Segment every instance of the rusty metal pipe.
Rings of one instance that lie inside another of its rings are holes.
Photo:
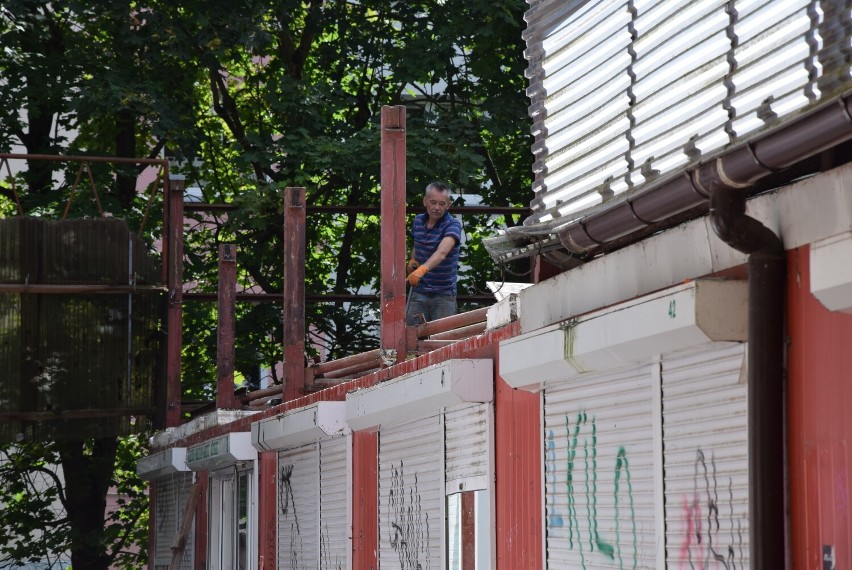
[[[450,316],[425,323],[416,327],[418,338],[423,338],[431,336],[438,333],[444,333],[456,329],[479,323],[485,322],[487,318],[487,314],[489,307],[482,308]]]
[[[311,366],[315,375],[325,374],[358,365],[367,363],[380,362],[382,351],[381,349],[375,349],[370,351],[317,364]]]
[[[430,340],[462,340],[485,332],[487,328],[487,322],[481,322],[441,333],[437,333],[430,336]]]
[[[341,379],[372,370],[381,368],[381,359],[378,358],[371,362],[366,362],[338,370],[328,372],[323,375],[323,379]]]

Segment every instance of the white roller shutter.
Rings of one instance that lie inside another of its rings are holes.
[[[654,445],[651,364],[625,370],[581,374],[568,381],[546,386],[543,397],[544,413],[546,532],[546,569],[578,568],[656,568]]]
[[[446,471],[446,494],[487,489],[493,470],[491,466],[491,438],[490,405],[484,403],[449,411],[445,415],[446,449],[445,453]]]
[[[424,419],[382,428],[379,434],[379,569],[384,570],[439,570],[444,567],[442,538],[444,530],[444,468],[442,458],[443,446],[442,442],[443,434],[441,414]]]
[[[278,502],[277,506],[278,534],[278,568],[282,570],[295,570],[314,569],[318,567],[319,537],[318,503],[320,478],[318,444],[315,443],[279,452],[278,468]]]
[[[351,525],[348,506],[350,499],[348,493],[347,458],[348,443],[349,439],[345,436],[320,441],[320,522],[321,526],[320,547],[320,570],[340,570],[348,568],[348,558],[351,542]]]
[[[192,472],[182,472],[155,480],[156,489],[154,513],[155,537],[155,555],[154,566],[155,570],[166,570],[170,567],[172,556],[171,546],[180,528],[181,521],[192,486]],[[182,561],[181,570],[191,570],[194,566],[193,556],[194,552],[194,532],[195,526],[194,521],[186,542],[187,546]]]
[[[749,568],[748,450],[747,433],[747,386],[743,378],[744,344],[726,343],[686,355],[664,360],[662,374],[665,475],[666,560],[669,568],[692,567]]]

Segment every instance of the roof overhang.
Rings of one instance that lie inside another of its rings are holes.
[[[446,408],[450,408],[460,404],[490,402],[493,396],[493,361],[489,359],[457,359],[446,361],[371,387],[346,394],[346,421],[353,430],[362,430],[432,416]]]
[[[831,311],[843,312],[852,314],[852,232],[847,232],[810,244],[810,260],[811,292],[825,307]]]
[[[272,450],[292,448],[314,442],[324,438],[347,434],[350,430],[345,419],[346,404],[341,400],[331,402],[319,402],[303,408],[292,410],[277,416],[266,418],[251,425],[251,443],[257,450]]]
[[[189,447],[187,451],[186,464],[193,471],[205,470],[210,471],[237,464],[242,462],[256,459],[257,451],[251,444],[251,432],[233,432]]]
[[[184,447],[174,447],[150,455],[139,460],[136,469],[138,475],[144,480],[152,480],[179,472],[185,472],[190,470],[186,464],[187,449]]]
[[[500,376],[512,387],[537,391],[547,383],[566,379],[585,372],[611,369],[648,359],[654,355],[672,352],[716,341],[745,341],[747,337],[748,300],[747,283],[743,281],[697,280],[588,314],[580,318],[504,341],[500,343]]]

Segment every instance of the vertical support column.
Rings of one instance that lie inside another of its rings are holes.
[[[258,478],[259,483],[258,542],[258,556],[263,558],[262,569],[271,570],[277,568],[276,556],[277,542],[277,514],[276,510],[277,502],[276,492],[278,453],[274,451],[265,451],[258,454],[259,473]],[[257,568],[261,568],[259,559]]]
[[[460,494],[461,526],[461,570],[475,570],[476,552],[475,506],[475,495],[473,491],[467,491]]]
[[[383,106],[381,112],[381,328],[380,336],[381,348],[398,363],[404,361],[406,354],[405,309],[406,300],[405,283],[406,232],[405,221],[406,193],[406,149],[405,106]]]
[[[182,313],[183,233],[183,201],[185,180],[183,176],[170,175],[168,199],[168,255],[167,259],[168,267],[167,352],[167,374],[165,427],[175,427],[180,424],[181,410],[181,360],[182,338]]]
[[[195,521],[194,570],[205,570],[207,566],[208,524],[208,498],[209,476],[207,471],[200,471],[196,473],[196,481],[199,486],[200,497],[196,505]]]
[[[230,244],[219,244],[219,262],[217,348],[217,382],[216,405],[217,409],[233,409],[237,408],[234,396],[235,342],[236,260],[236,245]]]
[[[150,567],[153,567],[156,554],[156,515],[155,517],[157,502],[157,487],[156,480],[150,480],[148,483],[148,490],[149,504],[148,508],[149,514],[148,532],[147,557]]]
[[[305,267],[306,227],[305,188],[291,188],[285,188],[284,249],[284,378],[283,401],[286,402],[299,397],[305,384],[306,371],[305,366]]]
[[[375,570],[378,566],[377,556],[378,540],[378,432],[352,432],[353,473],[352,492],[352,530],[353,570]]]

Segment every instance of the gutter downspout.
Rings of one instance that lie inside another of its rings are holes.
[[[749,471],[750,557],[751,567],[760,570],[777,570],[785,568],[784,449],[784,327],[786,284],[786,261],[783,243],[774,233],[760,222],[745,214],[746,196],[742,189],[724,174],[734,166],[720,159],[703,167],[699,173],[710,191],[710,221],[717,236],[733,248],[748,255],[749,300],[748,331],[748,465]]]

